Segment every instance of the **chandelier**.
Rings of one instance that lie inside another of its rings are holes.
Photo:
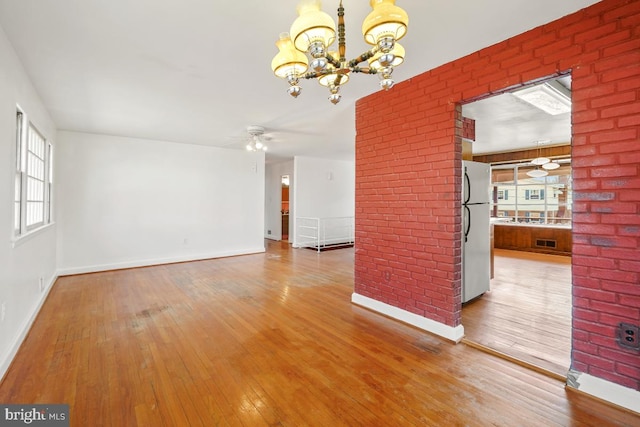
[[[291,26],[289,33],[282,33],[276,44],[280,52],[272,60],[272,69],[277,77],[285,79],[289,84],[288,93],[295,98],[301,93],[300,79],[316,79],[323,86],[327,87],[330,93],[329,100],[335,105],[341,100],[340,87],[348,82],[351,73],[379,74],[381,89],[388,90],[395,84],[391,76],[393,69],[404,61],[405,51],[398,41],[407,33],[408,17],[406,12],[395,4],[395,0],[370,0],[371,11],[362,24],[362,31],[365,42],[374,47],[352,60],[346,60],[346,48],[344,10],[341,0],[337,10],[338,22],[338,51],[329,51],[336,39],[336,26],[333,18],[321,10],[321,0],[302,0],[297,9],[298,17]],[[364,67],[359,66],[366,61],[369,65]]]

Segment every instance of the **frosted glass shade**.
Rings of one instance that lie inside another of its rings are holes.
[[[321,42],[326,49],[334,42],[336,29],[334,20],[331,16],[321,10],[321,2],[318,0],[304,0],[299,4],[297,9],[299,16],[293,23],[290,30],[291,38],[296,49],[302,52],[307,52],[310,45],[314,42]]]
[[[550,159],[545,157],[537,157],[531,161],[532,164],[537,165],[543,165],[550,162]]]
[[[543,177],[548,175],[548,173],[546,170],[538,169],[534,169],[527,172],[526,171],[526,175],[527,175],[534,178],[538,178]]]
[[[323,86],[329,87],[335,85],[339,75],[340,74],[334,73],[322,76],[318,78],[318,82]],[[342,76],[339,83],[340,86],[346,84],[349,79],[349,74],[343,73],[340,75]]]
[[[369,44],[376,45],[381,38],[386,37],[390,37],[397,41],[399,40],[406,34],[408,25],[408,16],[406,12],[395,4],[395,0],[370,0],[370,4],[373,9],[365,19],[362,26],[362,31],[365,41]]]
[[[292,41],[288,33],[282,33],[279,40],[275,43],[279,50],[279,51],[273,59],[271,65],[275,75],[282,78],[286,78],[291,75],[299,76],[305,73],[308,68],[308,60],[305,54],[295,49]]]
[[[548,170],[552,170],[557,169],[561,166],[557,163],[555,162],[551,162],[543,165],[542,166],[543,169]]]

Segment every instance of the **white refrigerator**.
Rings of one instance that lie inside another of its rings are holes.
[[[463,161],[462,218],[463,231],[462,236],[462,303],[468,302],[489,290],[490,280],[490,164],[468,161]]]

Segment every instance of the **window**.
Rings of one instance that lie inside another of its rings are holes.
[[[525,190],[525,199],[528,200],[544,200],[544,189],[534,189],[530,190]]]
[[[512,222],[535,224],[552,224],[571,225],[572,190],[571,185],[571,168],[570,159],[558,160],[561,165],[559,169],[551,170],[547,176],[539,178],[531,178],[525,174],[533,167],[527,164],[493,165],[492,170],[492,184],[494,191],[493,215],[497,217],[510,218]]]
[[[23,111],[18,109],[16,116],[16,162],[14,206],[14,236],[20,236],[51,223],[52,177],[52,170],[51,161],[53,153],[53,147],[27,118]]]

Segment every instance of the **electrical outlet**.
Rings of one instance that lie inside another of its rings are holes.
[[[39,279],[39,288],[41,292],[44,291],[44,278],[41,276]]]
[[[3,322],[5,318],[6,314],[6,305],[3,301],[0,307],[0,322]]]
[[[267,234],[270,235],[271,235],[271,230],[267,230]]]
[[[640,350],[640,326],[626,323],[620,323],[618,327],[617,334],[617,340],[619,345],[624,348],[632,349],[636,350]]]

